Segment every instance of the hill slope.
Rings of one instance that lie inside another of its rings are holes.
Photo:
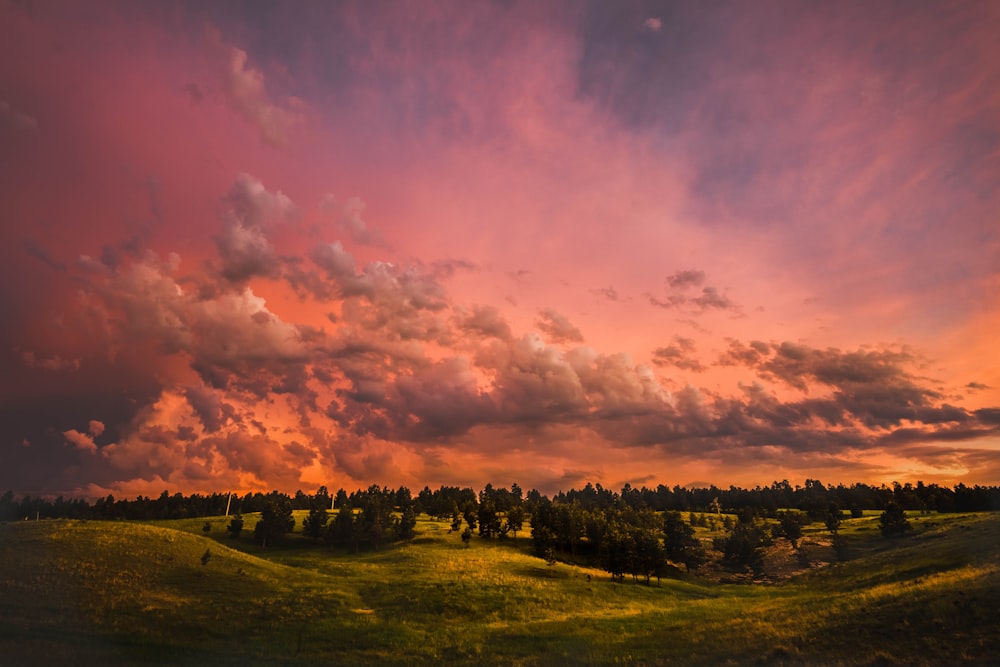
[[[602,572],[561,564],[551,567],[524,552],[525,538],[505,543],[476,540],[467,548],[442,523],[423,519],[414,542],[379,552],[356,554],[333,552],[294,540],[284,548],[262,551],[248,541],[233,542],[222,536],[222,518],[214,519],[211,534],[197,534],[204,520],[160,524],[53,521],[0,524],[0,661],[4,664],[409,664],[429,662],[508,664],[624,663],[629,664],[807,663],[812,664],[919,664],[990,663],[1000,651],[1000,516],[985,514],[921,519],[912,535],[888,542],[878,535],[871,517],[846,525],[855,559],[812,571],[778,585],[722,584],[697,579],[665,580],[659,585],[612,584]]]

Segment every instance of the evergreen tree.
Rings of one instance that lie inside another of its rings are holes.
[[[494,502],[492,498],[488,497],[484,497],[479,504],[478,514],[479,534],[485,538],[490,538],[499,535],[501,531],[501,521]]]
[[[695,532],[693,527],[685,523],[679,511],[669,511],[664,514],[663,527],[665,556],[671,561],[684,564],[686,570],[695,569],[705,562],[707,556],[700,541],[694,536]]]
[[[416,513],[412,503],[404,507],[398,527],[398,538],[402,540],[410,540],[415,536]]]
[[[842,520],[841,512],[837,503],[831,502],[828,507],[825,523],[828,530],[835,535],[837,534]]]
[[[525,516],[524,508],[520,505],[516,505],[507,510],[506,521],[507,529],[512,532],[515,540],[517,536],[517,532],[522,529]]]
[[[752,521],[739,521],[733,529],[726,537],[717,539],[715,547],[723,552],[725,561],[734,567],[743,567],[748,566],[755,570],[761,566],[763,559],[763,547],[767,545],[769,540],[762,526]]]
[[[879,522],[881,532],[884,536],[889,537],[900,535],[911,528],[911,526],[906,518],[904,509],[892,501],[889,501],[884,512],[880,515]]]
[[[327,532],[327,538],[329,542],[337,546],[351,546],[356,553],[359,546],[358,531],[356,527],[356,522],[353,510],[346,502],[338,511],[333,522],[329,524]]]
[[[266,547],[270,543],[282,537],[293,529],[295,522],[292,512],[291,500],[286,496],[268,497],[262,510],[260,519],[255,526],[254,533],[255,538],[261,542],[262,547]]]
[[[793,549],[798,549],[798,541],[801,537],[802,533],[802,524],[798,515],[791,512],[783,512],[779,514],[779,532],[791,542]]]
[[[380,489],[373,485],[364,496],[362,510],[360,517],[360,532],[364,539],[370,542],[376,551],[385,539],[394,537],[396,533],[397,523],[393,518],[391,512],[395,494],[385,489]]]
[[[231,520],[226,529],[231,535],[232,539],[238,539],[244,527],[244,521],[241,514],[236,514]]]
[[[303,534],[311,538],[316,542],[323,535],[329,519],[327,508],[329,504],[329,497],[327,496],[326,502],[321,501],[312,507],[303,522]]]

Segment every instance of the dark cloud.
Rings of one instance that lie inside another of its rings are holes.
[[[458,325],[461,330],[484,336],[490,336],[504,340],[510,339],[512,335],[510,326],[496,307],[475,305],[471,311],[458,315]]]
[[[659,366],[672,366],[679,369],[697,372],[703,372],[708,369],[696,358],[696,348],[694,340],[685,337],[675,336],[673,344],[655,349],[653,353],[653,363]]]
[[[676,272],[666,278],[666,282],[671,289],[676,289],[681,290],[701,286],[705,283],[706,275],[704,271],[690,269]]]
[[[282,193],[268,191],[259,180],[247,174],[239,174],[224,201],[226,208],[223,233],[215,238],[222,264],[221,274],[228,280],[235,283],[242,283],[255,276],[275,278],[279,275],[279,261],[275,250],[265,233],[271,227],[291,219],[297,214],[297,209],[290,199]]]
[[[919,360],[906,348],[863,349],[845,352],[835,348],[819,349],[796,343],[786,342],[778,344],[755,341],[748,346],[738,341],[730,341],[730,348],[719,358],[719,364],[745,366],[755,371],[762,379],[779,382],[802,392],[832,390],[831,398],[809,404],[813,409],[823,404],[824,410],[812,413],[833,426],[853,421],[872,429],[893,429],[906,422],[919,422],[925,431],[944,424],[963,425],[981,418],[960,407],[941,402],[943,395],[910,370]]]
[[[190,405],[197,415],[207,433],[214,433],[218,431],[228,422],[234,421],[236,417],[236,410],[224,401],[220,392],[209,387],[203,386],[194,386],[184,389],[184,395]]]
[[[703,286],[706,280],[705,271],[689,269],[676,272],[666,278],[668,293],[662,298],[647,292],[646,296],[652,305],[666,309],[683,309],[699,313],[711,310],[728,310],[738,314],[742,313],[740,306],[724,295],[720,293],[717,287],[711,286]],[[701,288],[699,296],[690,296],[690,290]]]
[[[215,239],[222,263],[221,274],[228,280],[235,283],[242,283],[254,277],[276,278],[279,274],[280,265],[274,248],[260,229],[246,227],[235,220],[227,224],[222,234]]]
[[[199,103],[204,100],[204,93],[200,87],[195,83],[187,83],[182,89],[189,97],[192,102]]]
[[[39,260],[52,269],[61,272],[66,270],[66,263],[55,261],[47,249],[43,247],[40,243],[34,240],[29,239],[24,241],[24,248],[31,256]]]
[[[479,270],[478,265],[468,260],[460,259],[447,259],[445,260],[437,260],[431,263],[431,269],[434,276],[440,278],[449,278],[461,271],[470,272]]]
[[[552,342],[560,343],[575,342],[582,342],[584,339],[580,330],[576,327],[564,316],[553,309],[548,308],[541,311],[535,324],[548,338]]]

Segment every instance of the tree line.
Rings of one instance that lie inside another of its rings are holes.
[[[787,480],[748,489],[732,486],[725,489],[714,486],[696,488],[657,486],[636,488],[626,483],[619,492],[589,483],[582,488],[561,491],[549,498],[534,489],[526,493],[515,483],[508,489],[488,485],[478,494],[470,487],[442,486],[435,491],[425,486],[414,499],[408,488],[359,489],[349,493],[340,488],[331,498],[325,486],[312,495],[299,490],[295,494],[250,492],[242,495],[223,492],[185,495],[165,491],[155,498],[140,495],[133,499],[115,498],[112,494],[92,501],[79,498],[18,496],[9,490],[0,497],[0,521],[47,518],[150,520],[189,518],[261,512],[270,504],[288,502],[293,510],[308,510],[327,501],[329,510],[348,506],[361,511],[375,489],[397,510],[409,505],[415,513],[451,519],[457,510],[464,518],[466,511],[477,512],[484,497],[501,514],[518,505],[528,513],[543,500],[565,505],[574,503],[587,510],[629,507],[634,510],[710,512],[717,508],[734,513],[749,507],[760,517],[777,518],[779,510],[796,509],[807,513],[813,519],[823,519],[832,502],[844,511],[884,510],[890,502],[907,511],[963,512],[1000,510],[1000,486],[956,485],[951,488],[923,482],[875,486],[864,484],[826,486],[816,480],[806,479],[805,484],[792,486]],[[487,521],[487,533],[495,529],[495,523]]]

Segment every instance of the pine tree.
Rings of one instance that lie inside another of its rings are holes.
[[[884,536],[889,537],[900,535],[911,528],[911,526],[906,518],[904,510],[893,501],[889,501],[879,519],[880,530]]]
[[[696,569],[705,562],[707,558],[702,544],[694,535],[694,528],[684,522],[680,512],[674,511],[664,513],[663,528],[665,556],[671,561],[684,564],[686,570]]]
[[[303,534],[311,538],[316,542],[323,534],[329,519],[328,512],[325,506],[329,504],[328,500],[322,505],[313,507],[303,522]]]
[[[413,538],[415,533],[416,517],[416,513],[411,503],[403,509],[400,521],[398,527],[398,538],[402,540],[408,540]]]
[[[255,526],[254,533],[255,538],[261,542],[262,547],[266,547],[270,543],[282,537],[293,529],[295,522],[292,512],[291,500],[285,496],[268,498],[262,510],[260,519]]]
[[[236,514],[231,520],[226,529],[231,535],[232,539],[238,539],[244,527],[244,521],[241,514]]]

